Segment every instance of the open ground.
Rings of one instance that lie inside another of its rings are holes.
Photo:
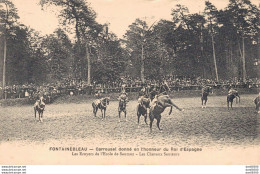
[[[233,110],[227,110],[226,101],[226,96],[213,96],[209,97],[207,108],[201,109],[200,97],[188,98],[177,98],[172,100],[180,107],[184,109],[183,113],[175,109],[172,114],[168,115],[169,108],[162,114],[161,127],[164,131],[160,132],[156,126],[156,121],[153,125],[153,132],[149,134],[149,126],[144,123],[142,117],[138,128],[136,112],[137,101],[130,101],[127,106],[127,122],[122,115],[121,122],[118,122],[118,102],[112,101],[108,107],[106,120],[101,121],[101,114],[99,110],[96,118],[93,116],[91,102],[90,100],[80,103],[74,103],[52,104],[46,105],[46,109],[43,117],[44,123],[35,122],[33,108],[32,106],[17,106],[1,107],[0,114],[0,142],[16,142],[31,143],[29,142],[45,143],[53,141],[57,141],[62,144],[69,141],[74,142],[79,139],[84,145],[103,144],[115,144],[118,146],[128,145],[137,147],[146,144],[150,146],[157,145],[170,145],[181,146],[185,145],[210,146],[232,146],[236,145],[241,146],[259,145],[259,116],[255,111],[253,100],[256,95],[243,95],[239,104],[234,103]]]

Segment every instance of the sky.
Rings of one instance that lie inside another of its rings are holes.
[[[97,22],[102,24],[109,23],[109,31],[115,33],[120,39],[124,35],[130,24],[134,22],[136,18],[140,18],[147,21],[149,25],[161,19],[171,20],[171,10],[178,4],[184,5],[188,7],[190,13],[195,13],[202,12],[205,6],[205,0],[87,0],[92,8],[97,14]],[[18,13],[20,17],[20,22],[44,34],[51,34],[58,26],[58,22],[57,15],[58,10],[54,8],[42,10],[40,5],[36,4],[40,1],[38,0],[12,0],[12,1],[18,9]],[[218,8],[216,9],[222,9],[226,7],[228,3],[228,0],[208,0],[211,2]],[[259,6],[260,0],[251,0],[252,3]]]

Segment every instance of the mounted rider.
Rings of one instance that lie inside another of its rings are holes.
[[[158,92],[155,87],[154,87],[150,93],[149,96],[150,96],[150,100],[153,101],[153,100],[156,96],[157,94],[158,96]]]
[[[236,104],[237,102],[237,97],[239,100],[240,103],[240,96],[237,90],[232,87],[234,86],[230,86],[228,92],[228,96],[234,95],[236,99]]]
[[[100,99],[96,99],[93,103],[97,106],[101,106],[102,108],[106,107],[106,104],[104,105],[103,101],[105,101],[105,99],[109,99],[109,97],[104,97]]]
[[[139,92],[138,99],[138,103],[142,106],[143,106],[143,102],[144,98],[148,95],[145,94],[147,94],[146,89],[144,84],[143,83],[142,88]]]
[[[129,102],[128,101],[127,93],[124,91],[123,90],[118,98],[119,101]]]
[[[126,92],[126,84],[124,82],[121,87],[121,91],[124,92]]]
[[[158,97],[162,95],[168,95],[169,91],[170,93],[170,88],[166,80],[165,79],[160,87],[159,94],[153,91],[152,90],[153,94],[155,94],[152,100],[151,105],[152,106],[155,104],[159,103],[160,105],[160,102],[158,102]]]
[[[205,93],[209,94],[212,89],[213,88],[205,84],[203,84],[202,87],[201,91],[202,89],[201,93],[203,97],[204,92]]]
[[[160,92],[159,90],[160,94],[165,94],[166,95],[170,92],[170,88],[166,80],[164,80],[160,88]]]
[[[228,91],[228,95],[234,95],[238,93],[238,91],[236,90],[231,86]]]

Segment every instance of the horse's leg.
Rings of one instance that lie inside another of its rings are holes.
[[[240,96],[238,96],[240,95],[236,96],[236,103],[241,103],[240,102]],[[238,98],[238,102],[237,101]]]
[[[160,124],[161,116],[160,114],[157,119],[157,126],[160,131],[162,130],[159,125]]]
[[[137,113],[137,121],[139,125],[139,123],[141,114],[138,112]]]
[[[36,120],[36,116],[37,112],[35,107],[34,106],[35,118],[35,122]]]
[[[206,96],[205,101],[205,107],[206,109],[207,98]]]
[[[95,111],[95,118],[98,110],[98,109],[96,106]]]
[[[233,101],[230,102],[231,108],[232,110],[233,108],[232,107]]]
[[[93,113],[96,118],[97,108],[94,103],[92,103],[93,109]]]
[[[144,120],[147,126],[147,114],[144,115]]]
[[[154,116],[151,115],[153,114],[149,114],[150,120],[150,133],[152,133],[152,125],[154,120]]]
[[[126,108],[124,111],[125,117],[125,121],[127,121],[126,112]]]
[[[104,119],[106,119],[105,115],[106,111],[106,108],[104,108]]]
[[[137,119],[138,125],[139,128],[140,117],[141,115],[138,111],[137,115]]]
[[[41,122],[43,122],[43,111],[41,111]]]
[[[101,117],[103,121],[103,109],[100,109],[101,113]]]
[[[203,109],[203,97],[201,97],[201,103]]]
[[[119,108],[118,114],[119,112],[119,118],[118,122],[120,122],[120,116],[121,112]]]
[[[166,103],[165,102],[164,107],[168,107],[173,106],[180,111],[182,111],[182,109],[180,108],[171,101],[173,100],[170,100],[170,103]],[[170,114],[171,114],[171,113],[170,112]]]
[[[39,116],[39,120],[41,123],[41,111],[38,111]]]
[[[260,102],[258,102],[256,106],[256,109],[258,113],[260,113],[260,109],[259,111],[260,106]]]
[[[227,95],[227,105],[229,111],[229,97]]]

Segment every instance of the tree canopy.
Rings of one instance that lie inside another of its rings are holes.
[[[90,72],[92,82],[111,82],[119,79],[124,74],[139,78],[142,71],[142,63],[143,63],[145,79],[160,79],[164,76],[171,75],[194,77],[216,78],[213,55],[213,44],[215,55],[216,65],[218,69],[218,74],[221,79],[227,79],[236,77],[241,78],[243,73],[243,58],[245,58],[245,66],[248,77],[259,77],[254,62],[259,59],[259,50],[260,9],[248,0],[230,0],[226,8],[218,10],[210,1],[205,1],[205,10],[200,13],[190,13],[188,8],[180,4],[176,5],[171,12],[172,20],[159,20],[149,26],[146,21],[139,18],[130,24],[122,39],[118,39],[116,35],[110,31],[108,24],[101,24],[96,21],[96,12],[92,9],[90,4],[84,0],[39,0],[39,4],[45,9],[52,6],[57,7],[60,25],[52,34],[44,35],[19,22],[19,16],[16,8],[11,0],[0,0],[0,66],[2,70],[3,65],[4,39],[7,43],[6,62],[6,78],[7,84],[41,83],[57,82],[67,78],[75,78],[86,80]],[[0,80],[3,74],[1,70]]]

